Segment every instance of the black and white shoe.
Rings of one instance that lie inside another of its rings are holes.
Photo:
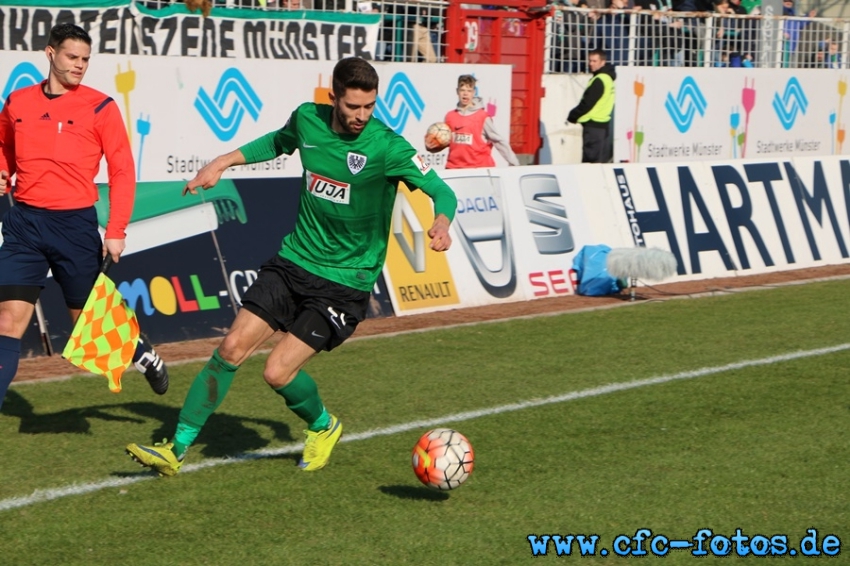
[[[133,361],[136,369],[144,375],[153,391],[158,395],[162,395],[166,393],[169,385],[169,381],[167,369],[165,364],[161,357],[157,354],[151,345],[141,337],[137,345],[136,354]]]

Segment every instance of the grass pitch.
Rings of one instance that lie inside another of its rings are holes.
[[[172,367],[170,393],[157,399],[139,376],[126,377],[122,394],[110,394],[102,378],[82,377],[60,382],[12,386],[0,416],[0,560],[4,565],[195,564],[367,565],[374,564],[515,564],[533,560],[604,564],[627,563],[612,552],[614,538],[644,529],[671,539],[687,539],[703,528],[722,535],[785,535],[794,549],[810,528],[850,545],[847,430],[850,423],[850,334],[849,281],[832,281],[700,299],[637,304],[624,308],[512,321],[351,342],[333,353],[320,355],[306,368],[317,379],[326,405],[343,420],[346,433],[327,468],[314,474],[296,469],[302,425],[261,380],[262,356],[243,365],[224,404],[211,418],[189,455],[189,464],[176,478],[155,478],[122,453],[125,443],[157,441],[171,434],[186,392],[201,363]],[[455,427],[469,438],[477,454],[471,480],[452,493],[433,492],[418,484],[409,464],[410,449],[427,426]],[[599,535],[596,556],[558,556],[551,541],[546,556],[533,558],[528,535]],[[644,557],[668,565],[695,564],[689,550],[670,550],[665,558]],[[763,564],[764,558],[733,556],[703,559],[707,563]],[[777,558],[807,563],[811,557]]]

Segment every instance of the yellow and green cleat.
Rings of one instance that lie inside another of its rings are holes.
[[[341,436],[343,428],[341,423],[337,417],[330,415],[330,419],[329,428],[323,431],[316,432],[305,430],[306,438],[305,445],[299,467],[305,471],[315,471],[324,467],[327,463],[333,449],[339,440]]]
[[[126,452],[137,462],[143,466],[153,469],[162,476],[175,476],[179,471],[183,462],[182,458],[178,459],[172,451],[173,443],[164,441],[161,443],[155,443],[154,446],[147,446],[139,445],[134,443],[127,445]]]

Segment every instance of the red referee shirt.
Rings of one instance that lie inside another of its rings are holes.
[[[105,238],[123,238],[132,213],[135,190],[135,167],[128,139],[119,109],[113,99],[94,89],[80,85],[53,99],[44,94],[43,83],[15,91],[8,96],[0,118],[0,169],[16,175],[15,200],[37,207],[54,210],[80,209],[92,206],[99,199],[95,181],[102,156],[106,156],[108,169],[110,212]]]

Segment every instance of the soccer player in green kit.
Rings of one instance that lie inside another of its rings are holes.
[[[314,380],[302,368],[318,351],[333,349],[353,334],[357,324],[365,318],[371,290],[380,274],[386,254],[391,218],[399,180],[426,193],[433,200],[435,219],[429,231],[431,250],[446,251],[451,245],[449,226],[458,205],[453,191],[419,157],[412,145],[379,121],[371,119],[377,97],[378,77],[374,68],[362,58],[340,59],[333,71],[331,105],[305,103],[297,108],[284,126],[210,162],[185,186],[184,193],[213,187],[229,166],[266,161],[299,150],[304,169],[298,214],[294,230],[283,238],[281,250],[261,267],[258,277],[242,298],[242,306],[225,338],[190,386],[172,441],[148,446],[129,444],[125,450],[139,463],[169,477],[178,473],[187,451],[205,423],[224,398],[240,365],[278,330],[285,333],[266,361],[262,378],[307,425],[305,446],[299,466],[307,472],[324,468],[343,430],[339,419],[326,411]]]

